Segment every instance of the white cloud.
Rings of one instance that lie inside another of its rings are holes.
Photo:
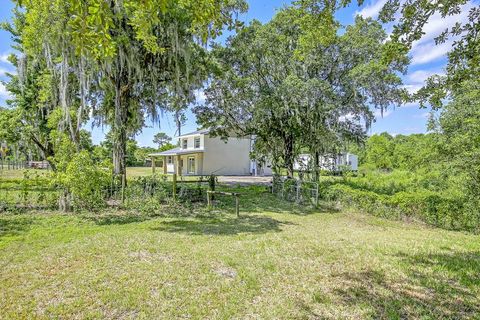
[[[370,3],[359,11],[358,11],[354,14],[363,16],[365,18],[369,17],[374,18],[376,18],[383,7],[387,1],[388,0],[381,0],[377,1],[370,1]]]
[[[10,93],[1,82],[0,85],[0,99],[10,99],[11,97]]]
[[[15,70],[11,70],[4,68],[0,67],[0,77],[2,77],[6,76],[6,73],[9,73],[15,75],[16,73],[16,71]]]
[[[412,58],[411,63],[413,65],[424,64],[435,61],[441,58],[445,57],[448,52],[451,51],[453,45],[454,39],[450,39],[444,43],[436,45],[433,40],[423,44],[418,45],[411,50],[411,54]]]
[[[413,118],[420,119],[425,119],[429,118],[430,114],[430,112],[424,112],[422,113],[413,115]]]
[[[205,103],[206,99],[206,98],[205,94],[203,90],[196,90],[194,94],[195,96],[196,102],[197,104],[201,104]]]
[[[407,79],[408,79],[410,83],[423,83],[425,80],[434,75],[444,75],[444,72],[441,70],[417,70],[407,75]]]
[[[426,69],[428,70],[418,70],[411,73],[406,76],[405,81],[406,82],[404,86],[403,86],[408,92],[412,94],[416,92],[421,88],[423,87],[425,80],[434,75],[444,75],[444,71],[440,69],[434,69],[430,70]]]
[[[419,45],[423,43],[433,41],[435,37],[441,34],[446,28],[450,28],[454,26],[457,22],[464,23],[468,22],[468,18],[469,12],[474,6],[470,1],[464,5],[460,7],[460,13],[455,15],[451,15],[443,17],[438,12],[431,16],[427,23],[424,25],[423,30],[424,34],[420,40],[416,41],[412,44],[412,49]]]
[[[468,22],[468,16],[471,9],[475,6],[473,2],[471,1],[461,6],[460,7],[460,13],[458,14],[442,17],[440,13],[436,13],[429,18],[428,22],[424,25],[423,30],[424,34],[421,39],[412,43],[412,48],[410,53],[412,57],[412,65],[424,64],[435,61],[442,58],[451,50],[453,43],[458,38],[451,38],[443,44],[436,45],[434,39],[442,33],[447,28],[451,29],[457,22],[464,23]],[[368,4],[359,11],[354,13],[365,17],[377,18],[379,13],[387,1],[388,0],[371,0]],[[384,26],[387,28],[388,33],[390,33],[392,29],[392,22]],[[401,15],[398,12],[395,16],[397,23]],[[403,4],[405,0],[401,0],[401,4]]]
[[[13,70],[13,66],[8,59],[8,58],[11,53],[10,52],[0,53],[0,77],[4,77],[6,74],[7,73],[16,74],[16,72],[17,71]]]
[[[8,56],[9,58],[10,53],[3,53],[5,54],[0,54],[0,62],[5,63],[11,64],[10,63],[10,61],[8,61]]]
[[[376,111],[375,109],[374,116],[377,118],[382,117],[380,118],[385,118],[392,114],[392,111],[390,110],[383,110],[383,114],[382,111],[377,109]]]
[[[12,64],[8,59],[8,58],[12,53],[11,51],[7,51],[7,52],[0,53],[0,63],[5,65],[12,66]]]
[[[403,85],[403,89],[404,87],[408,92],[408,93],[412,94],[416,92],[421,88],[422,88],[423,84],[421,83],[412,83],[408,84]]]
[[[442,44],[436,45],[434,39],[447,29],[451,29],[457,22],[466,23],[470,20],[468,18],[469,12],[474,6],[472,2],[469,2],[460,7],[460,12],[459,14],[442,17],[440,13],[436,13],[432,16],[430,18],[423,28],[424,35],[419,40],[412,43],[411,55],[412,57],[412,65],[423,64],[435,61],[445,56],[452,48],[455,40],[458,40],[458,37],[452,37]]]
[[[6,73],[9,72],[9,71],[5,69],[0,67],[0,77],[5,76]]]
[[[402,108],[420,108],[420,107],[419,103],[415,102],[410,102],[408,103],[404,104],[403,103]]]

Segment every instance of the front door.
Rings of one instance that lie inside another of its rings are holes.
[[[189,175],[190,174],[195,174],[195,157],[191,156],[189,157],[188,158],[188,167],[187,167]]]

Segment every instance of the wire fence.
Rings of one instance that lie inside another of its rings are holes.
[[[14,208],[19,209],[58,209],[58,201],[60,197],[60,191],[55,189],[40,187],[35,188],[11,187],[6,188],[0,188],[0,211],[6,210]]]
[[[20,209],[32,209],[68,210],[72,208],[85,209],[108,207],[124,207],[135,208],[147,202],[166,203],[172,201],[190,202],[207,202],[207,190],[215,190],[214,181],[212,186],[212,182],[208,178],[202,177],[194,181],[188,180],[169,181],[164,177],[141,177],[130,181],[126,187],[113,184],[104,188],[89,191],[81,197],[72,195],[65,188],[52,186],[44,179],[0,179],[0,211],[4,211]]]
[[[278,197],[287,201],[294,202],[301,204],[318,206],[319,198],[319,184],[316,182],[312,182],[296,179],[285,177],[278,176],[274,176],[272,182],[272,193]]]
[[[50,164],[46,161],[26,161],[8,160],[4,160],[0,159],[0,171],[5,170],[11,170],[32,169],[44,169],[49,170],[51,169]]]

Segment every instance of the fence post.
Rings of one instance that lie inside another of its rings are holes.
[[[316,187],[315,202],[315,206],[318,207],[319,190],[319,186],[318,182],[315,183]]]
[[[215,180],[215,175],[211,174],[209,177],[209,190],[213,192],[215,191],[215,187],[216,181],[215,183],[216,178]],[[213,194],[211,196],[211,200],[215,200],[213,199],[215,198]]]
[[[211,197],[212,195],[210,191],[207,191],[207,207],[209,211],[212,207],[212,201]]]
[[[237,193],[235,196],[235,208],[237,219],[239,216],[239,196]]]
[[[122,182],[121,199],[121,203],[124,204],[125,200],[125,195],[126,179],[126,171],[123,175],[122,173]]]
[[[176,201],[177,184],[177,175],[175,172],[173,175],[173,200]]]
[[[296,202],[299,203],[300,201],[300,195],[301,181],[297,181],[296,184]]]

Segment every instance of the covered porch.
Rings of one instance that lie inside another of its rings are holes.
[[[203,168],[204,150],[187,150],[179,148],[175,148],[173,149],[158,153],[149,154],[150,160],[151,158],[152,173],[160,172],[164,174],[176,174],[181,176],[196,175],[203,175]],[[161,162],[160,166],[157,170],[157,162]]]

